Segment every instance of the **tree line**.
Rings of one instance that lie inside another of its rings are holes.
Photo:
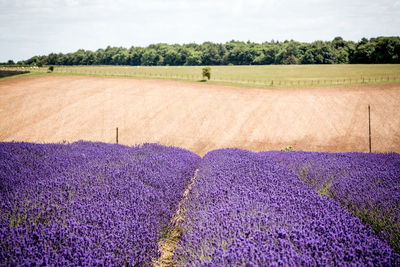
[[[345,40],[341,37],[337,37],[330,41],[316,41],[308,43],[291,40],[282,42],[274,41],[260,43],[236,41],[231,41],[224,43],[205,42],[201,44],[192,43],[188,44],[152,44],[146,47],[134,47],[129,48],[117,47],[109,47],[93,51],[81,49],[73,53],[53,53],[43,56],[35,56],[31,58],[17,63],[23,65],[107,65],[162,66],[181,66],[186,65],[190,66],[203,65],[259,65],[282,64],[339,64],[400,63],[400,37],[380,37],[367,39],[363,38],[357,42]]]

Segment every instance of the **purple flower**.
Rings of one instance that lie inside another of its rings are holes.
[[[320,195],[300,179],[294,171],[297,163],[294,158],[292,167],[284,158],[287,152],[277,153],[273,152],[253,153],[236,149],[223,149],[210,152],[203,158],[198,175],[184,207],[187,211],[182,225],[183,233],[175,251],[175,259],[178,265],[190,266],[205,265],[220,266],[259,265],[321,265],[325,266],[340,265],[368,265],[372,262],[379,265],[400,265],[400,257],[386,243],[381,241],[372,230],[334,200]]]
[[[78,142],[71,144],[54,144],[0,143],[0,265],[124,265],[151,265],[152,260],[160,255],[157,243],[172,217],[187,185],[200,161],[200,157],[182,149],[150,144],[135,147],[85,142]]]

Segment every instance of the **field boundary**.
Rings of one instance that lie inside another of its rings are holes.
[[[378,65],[375,67],[377,70],[376,74],[364,66],[362,73],[356,73],[355,68],[347,73],[345,68],[339,72],[333,70],[338,66],[332,65],[333,75],[329,75],[324,64],[325,72],[318,73],[315,69],[309,73],[306,69],[300,71],[288,66],[287,72],[280,66],[275,69],[270,66],[254,66],[255,74],[244,66],[233,66],[230,68],[221,69],[221,66],[212,66],[211,75],[211,79],[206,82],[200,74],[201,66],[171,67],[121,66],[56,66],[53,72],[49,73],[47,67],[0,67],[0,70],[11,70],[24,71],[29,70],[34,75],[55,75],[105,77],[164,80],[199,82],[214,84],[233,85],[240,86],[264,88],[293,88],[316,87],[342,86],[355,85],[380,84],[396,84],[400,83],[400,69],[396,66],[389,66],[387,70]],[[244,70],[236,70],[237,67]],[[373,65],[368,67],[374,69]],[[291,70],[296,72],[291,74]]]
[[[325,80],[318,83],[309,84],[295,83],[298,81],[288,82],[274,83],[274,85],[265,84],[257,83],[253,83],[250,81],[234,81],[212,80],[204,82],[201,80],[195,80],[175,78],[168,78],[137,76],[130,76],[108,75],[85,74],[81,73],[58,73],[36,72],[29,72],[31,73],[20,74],[11,76],[1,77],[0,80],[10,79],[15,78],[21,77],[40,76],[60,76],[83,77],[102,77],[106,78],[127,79],[150,80],[159,80],[168,81],[187,82],[198,83],[214,85],[221,85],[241,87],[256,88],[272,88],[313,88],[336,87],[340,86],[344,87],[349,86],[376,85],[396,84],[400,84],[400,78],[387,81],[383,81],[377,80],[377,82],[339,83],[324,83]]]

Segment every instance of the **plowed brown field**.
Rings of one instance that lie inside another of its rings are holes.
[[[373,152],[400,152],[400,84],[288,89],[266,89],[159,80],[121,79],[111,78],[62,76],[33,76],[0,80],[0,141],[55,142],[85,140],[115,143],[115,128],[119,127],[119,143],[129,145],[147,142],[154,142],[186,148],[201,155],[212,149],[234,147],[256,151],[269,150],[278,150],[290,145],[296,150],[338,152],[358,151],[368,152],[368,104],[371,104],[372,148]]]

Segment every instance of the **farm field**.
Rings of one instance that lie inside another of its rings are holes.
[[[154,259],[159,257],[158,241],[165,233],[185,189],[200,161],[200,157],[184,149],[163,147],[156,144],[147,144],[142,146],[130,147],[100,143],[79,142],[71,144],[0,143],[0,266],[34,266],[38,265],[65,266],[91,266],[95,265],[118,266],[129,263],[130,266],[149,266]]]
[[[268,151],[257,153],[236,149],[223,149],[210,151],[202,158],[184,149],[148,144],[133,147],[81,141],[69,144],[0,143],[0,265],[95,265],[190,266],[209,265],[216,266],[267,265],[375,265],[396,266],[400,264],[400,256],[394,249],[399,249],[398,211],[400,154],[348,153],[342,154]],[[368,211],[385,223],[386,228],[378,229],[375,220],[363,220]],[[323,192],[309,185],[311,181],[323,186],[329,181],[333,184]],[[163,258],[163,245],[168,239],[172,242],[168,256]],[[171,232],[177,229],[178,235],[171,240]],[[303,167],[311,171],[305,174]]]
[[[0,0],[0,133],[0,267],[61,267],[256,267],[400,267],[400,0],[360,2],[344,1],[227,1],[94,1],[82,0],[42,1]]]
[[[358,64],[356,65],[279,65],[257,66],[211,66],[211,79],[209,83],[259,87],[309,87],[347,85],[364,84],[378,84],[400,82],[400,64],[370,64],[362,65]],[[188,81],[198,81],[202,80],[201,72],[202,66],[102,66],[55,66],[53,74],[119,77],[146,78],[155,79],[181,80]],[[47,74],[47,67],[40,68],[28,68],[34,74]],[[27,68],[10,68],[17,70],[26,70]]]
[[[119,130],[119,143],[129,145],[151,142],[181,147],[202,155],[213,149],[233,147],[255,151],[278,150],[291,145],[297,150],[333,152],[368,152],[368,104],[371,104],[372,152],[400,152],[400,84],[362,85],[303,88],[256,88],[176,81],[77,76],[50,76],[30,76],[9,78],[0,80],[0,141],[24,141],[40,143],[86,140],[112,143],[116,141],[116,126]]]
[[[184,221],[178,225],[183,233],[176,246],[174,259],[179,266],[240,266],[249,265],[266,266],[273,265],[304,266],[382,265],[395,266],[399,264],[400,257],[389,248],[384,240],[379,240],[367,223],[363,225],[359,219],[345,209],[340,208],[340,203],[365,204],[360,209],[375,211],[384,206],[388,210],[394,209],[391,216],[380,214],[381,221],[392,218],[387,224],[398,230],[398,203],[400,192],[393,188],[388,195],[374,194],[390,187],[398,188],[399,183],[398,179],[400,159],[399,154],[376,155],[372,154],[341,154],[317,153],[313,155],[315,159],[327,157],[348,158],[336,165],[339,169],[345,163],[355,164],[358,169],[348,171],[355,176],[341,179],[347,183],[347,188],[339,185],[343,182],[334,183],[328,191],[335,195],[334,199],[322,196],[314,191],[284,164],[279,164],[275,159],[290,157],[297,164],[296,157],[300,152],[270,152],[256,153],[235,149],[222,149],[209,152],[203,157],[196,180],[184,205],[186,212]],[[367,174],[368,178],[375,176],[375,186],[371,187],[367,178],[358,175],[357,171]],[[389,169],[384,173],[378,174],[375,168],[371,169],[371,163]],[[385,228],[384,232],[399,237],[400,232],[394,233]],[[358,182],[359,189],[349,186],[354,182]],[[368,206],[374,202],[381,201],[381,205]],[[332,170],[331,174],[335,177],[336,173]],[[353,190],[352,195],[345,195]],[[395,244],[399,244],[398,238]]]
[[[399,192],[400,154],[353,153],[368,151],[368,105],[371,106],[372,152],[400,152],[400,84],[373,84],[287,88],[262,88],[157,79],[138,79],[82,75],[32,74],[0,80],[0,195],[1,199],[0,214],[0,257],[3,265],[55,264],[66,265],[167,265],[192,266],[203,265],[222,266],[283,264],[288,265],[400,265]],[[275,151],[289,146],[306,151],[285,152]],[[110,144],[116,142],[116,127],[120,145]],[[35,142],[21,143],[8,141]]]
[[[387,240],[399,254],[400,250],[400,227],[399,223],[400,207],[400,155],[397,153],[380,154],[368,153],[329,153],[307,152],[298,151],[294,153],[289,153],[273,151],[259,153],[264,157],[286,166],[290,169],[306,184],[316,192],[322,195],[330,197],[361,219],[365,224],[369,224],[376,233],[379,233],[381,239]]]

